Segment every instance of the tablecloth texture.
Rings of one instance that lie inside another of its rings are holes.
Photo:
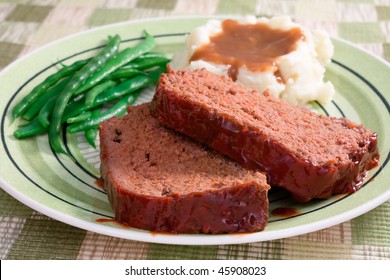
[[[291,16],[298,22],[310,28],[322,28],[334,36],[341,37],[359,45],[371,52],[390,61],[390,0],[370,0],[350,1],[346,0],[320,1],[287,0],[283,1],[265,0],[226,1],[218,0],[91,0],[22,0],[8,1],[0,0],[0,69],[22,56],[43,45],[61,37],[91,28],[116,22],[145,18],[179,15],[247,15],[268,16],[286,14]],[[56,221],[25,206],[0,189],[0,259],[7,259],[390,259],[390,201],[363,215],[350,221],[319,231],[290,238],[241,245],[207,246],[181,246],[154,244],[133,241],[110,237],[87,231]]]

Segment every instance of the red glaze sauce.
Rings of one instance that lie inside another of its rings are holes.
[[[100,218],[95,220],[97,221],[95,222],[102,223],[113,223],[117,225],[125,228],[129,228],[130,226],[123,224],[119,222],[116,219],[112,218]]]
[[[273,210],[271,212],[272,215],[284,217],[286,218],[298,215],[299,213],[299,211],[294,208],[286,207],[278,207],[280,208],[276,208]]]
[[[102,189],[103,189],[103,182],[102,178],[98,178],[95,182],[96,186],[97,186]]]
[[[173,94],[165,94],[162,88],[158,88],[152,103],[152,113],[157,116],[161,123],[193,138],[228,156],[248,168],[259,169],[266,172],[270,185],[279,186],[288,190],[298,202],[307,202],[314,198],[329,198],[332,194],[349,193],[358,190],[366,176],[368,170],[378,165],[379,155],[377,148],[377,134],[373,133],[366,143],[368,147],[367,151],[357,155],[354,162],[349,165],[324,167],[314,165],[309,162],[298,158],[290,152],[285,150],[282,144],[271,140],[259,131],[252,131],[232,120],[229,116],[217,115],[200,106],[196,106],[187,100],[178,98]]]
[[[239,186],[225,189],[222,191],[209,192],[182,196],[171,196],[159,197],[140,195],[110,185],[109,180],[104,179],[105,187],[108,191],[108,198],[115,212],[115,220],[119,223],[133,227],[153,231],[152,235],[158,232],[183,233],[207,233],[216,234],[221,233],[250,232],[263,230],[268,222],[268,200],[266,191],[260,191],[256,185]]]

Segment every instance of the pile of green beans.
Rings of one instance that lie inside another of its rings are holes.
[[[91,58],[80,60],[62,68],[49,76],[40,83],[13,108],[12,117],[15,119],[20,117],[28,122],[13,132],[16,139],[21,139],[41,134],[48,133],[50,145],[53,151],[68,155],[60,133],[65,125],[67,133],[74,133],[83,131],[88,142],[94,147],[99,125],[112,117],[124,115],[128,106],[134,103],[144,88],[157,82],[161,73],[165,72],[169,59],[162,54],[151,51],[155,46],[155,38],[145,31],[145,39],[135,46],[120,50],[121,39],[119,35],[108,37],[107,43],[97,55]]]

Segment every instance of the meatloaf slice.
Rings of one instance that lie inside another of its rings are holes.
[[[101,168],[104,189],[107,191],[109,200],[115,212],[115,218],[118,222],[141,229],[179,233],[214,233],[250,232],[263,230],[268,222],[268,205],[266,176],[260,172],[250,171],[224,156],[211,150],[188,138],[161,126],[156,119],[150,116],[149,102],[129,110],[128,114],[120,118],[113,118],[100,126]]]
[[[161,77],[152,102],[152,113],[161,123],[200,141],[221,152],[249,168],[258,168],[267,173],[269,184],[287,189],[297,201],[306,202],[314,198],[326,198],[333,194],[353,192],[359,188],[368,170],[378,165],[379,155],[377,149],[377,134],[344,118],[327,117],[271,96],[268,92],[260,93],[236,83],[229,79],[201,69],[193,71],[186,70],[175,72],[171,70]]]

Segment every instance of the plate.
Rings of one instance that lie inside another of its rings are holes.
[[[273,189],[270,193],[270,218],[268,227],[264,231],[256,233],[215,235],[197,234],[165,234],[146,231],[122,226],[112,221],[113,213],[104,191],[95,185],[95,181],[99,175],[99,151],[89,147],[81,134],[66,135],[66,145],[77,161],[71,160],[65,156],[54,154],[50,148],[46,135],[20,141],[14,139],[13,132],[20,123],[19,119],[11,122],[11,111],[15,104],[37,84],[59,67],[60,63],[68,64],[74,61],[93,55],[99,51],[108,35],[119,34],[126,46],[133,46],[142,39],[142,31],[146,30],[156,37],[157,46],[155,50],[170,55],[184,48],[185,35],[194,27],[205,23],[210,18],[204,17],[177,17],[126,22],[97,28],[57,41],[35,51],[9,65],[0,75],[1,114],[0,183],[2,188],[18,200],[39,212],[70,225],[106,235],[133,240],[169,244],[204,245],[233,244],[255,242],[289,237],[322,229],[349,220],[374,208],[390,198],[390,184],[387,180],[390,176],[389,160],[390,138],[390,87],[388,80],[390,73],[390,65],[349,43],[339,39],[333,39],[335,54],[331,64],[327,67],[326,78],[332,81],[337,92],[333,101],[325,106],[316,105],[312,108],[319,113],[340,117],[346,117],[358,123],[362,123],[379,134],[379,149],[381,156],[380,166],[371,171],[361,190],[351,195],[337,195],[327,200],[317,200],[302,205],[295,203],[286,192]],[[154,89],[149,89],[136,102],[141,103],[150,99]]]

